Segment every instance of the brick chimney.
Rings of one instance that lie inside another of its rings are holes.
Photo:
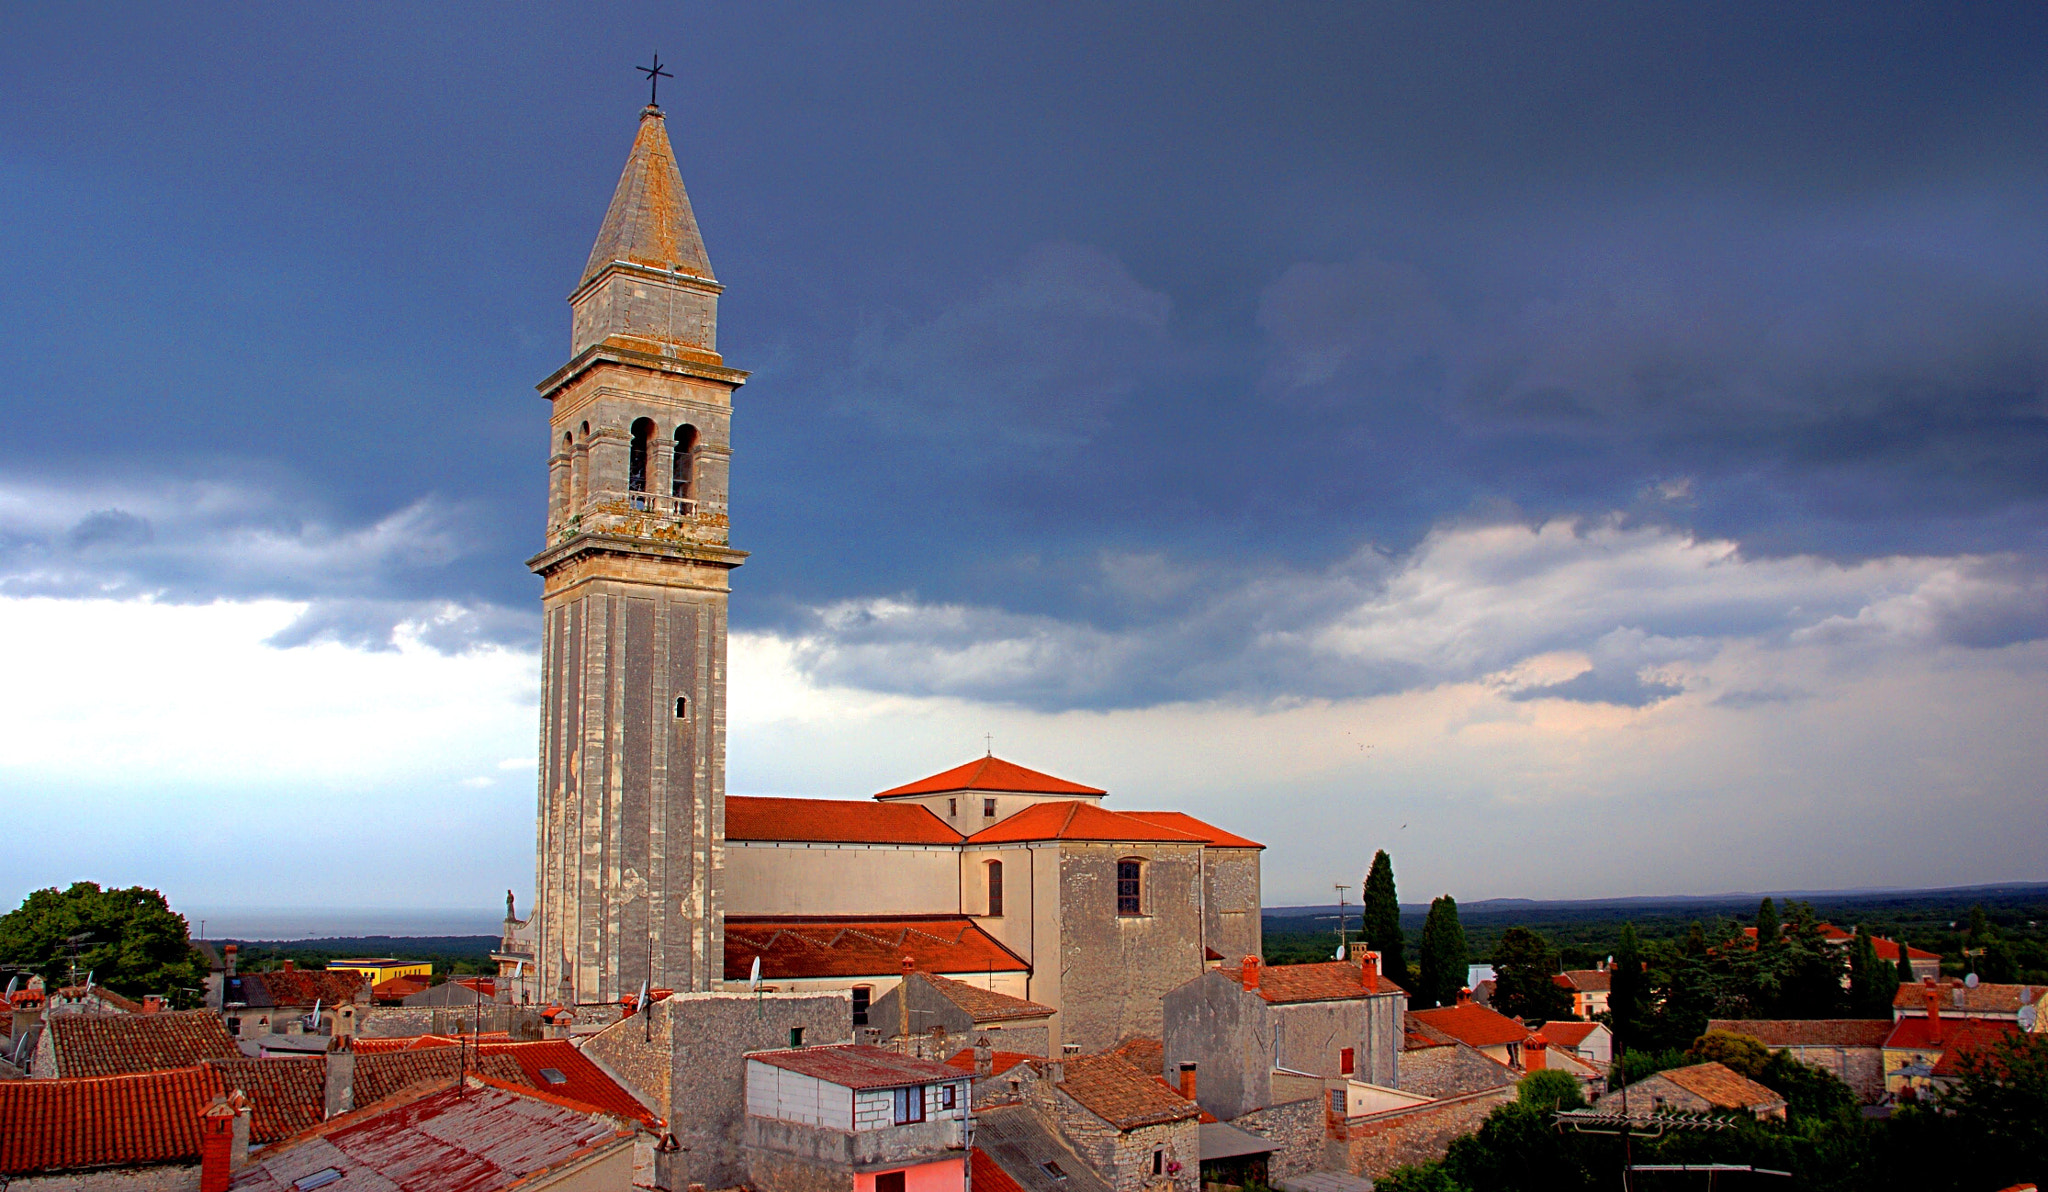
[[[1938,1023],[1940,1017],[1939,1000],[1939,993],[1934,977],[1925,977],[1923,981],[1922,991],[1926,1015],[1931,1023]]]
[[[161,1013],[163,1006],[163,998],[159,995],[145,995],[142,1001],[142,1014],[152,1014]]]
[[[1457,996],[1457,1005],[1462,1006],[1471,1004],[1472,998],[1472,990],[1468,987],[1461,987]]]
[[[294,960],[288,958],[282,961],[282,971],[286,973],[294,973],[296,970]]]
[[[1376,988],[1381,955],[1378,951],[1361,950],[1361,982],[1367,989]]]
[[[1547,1058],[1548,1040],[1540,1031],[1528,1037],[1522,1045],[1523,1057],[1523,1065],[1526,1071],[1532,1073],[1547,1069]]]
[[[354,1109],[353,1082],[356,1060],[351,1037],[345,1035],[334,1038],[326,1056],[324,1106],[324,1117],[329,1119]]]
[[[1259,958],[1254,956],[1245,956],[1242,963],[1242,983],[1244,988],[1248,990],[1255,990],[1260,988],[1261,973],[1261,962]]]
[[[1197,1094],[1197,1064],[1193,1062],[1180,1062],[1179,1067],[1179,1090],[1182,1097],[1190,1101],[1195,1101]]]
[[[247,1162],[250,1114],[249,1102],[238,1090],[216,1098],[201,1113],[201,1155],[200,1192],[227,1192],[234,1173]]]
[[[223,958],[225,977],[232,978],[236,976],[236,968],[238,953],[238,945],[231,943],[224,945]]]

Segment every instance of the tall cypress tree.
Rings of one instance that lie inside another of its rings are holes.
[[[1418,1009],[1455,1004],[1458,992],[1464,986],[1469,970],[1469,954],[1454,898],[1446,894],[1433,901],[1425,923],[1420,944],[1419,973],[1411,1004]]]
[[[1406,965],[1398,899],[1390,857],[1385,850],[1378,850],[1374,856],[1363,890],[1363,932],[1369,947],[1381,953],[1381,970],[1389,979],[1406,988],[1411,984]]]
[[[1781,921],[1773,899],[1766,896],[1761,902],[1756,918],[1757,942],[1760,949],[1779,942]]]
[[[1850,1004],[1853,1015],[1873,1017],[1886,1016],[1896,987],[1896,971],[1878,959],[1870,933],[1865,927],[1858,925],[1850,956]]]
[[[1619,945],[1614,955],[1610,983],[1609,1009],[1611,1030],[1617,1050],[1625,1051],[1639,1040],[1646,999],[1646,980],[1638,938],[1632,923],[1624,925]]]
[[[1899,984],[1910,985],[1918,983],[1918,979],[1913,970],[1909,956],[1907,942],[1902,933],[1897,941],[1898,950],[1897,973]]]

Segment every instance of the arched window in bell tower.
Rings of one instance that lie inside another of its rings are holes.
[[[647,485],[650,441],[654,432],[654,423],[648,418],[639,418],[632,423],[628,470],[628,488],[630,492],[643,493],[649,489]]]
[[[694,449],[698,435],[697,429],[689,425],[681,425],[675,431],[671,495],[678,499],[694,499]]]

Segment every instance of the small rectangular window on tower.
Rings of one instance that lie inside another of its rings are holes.
[[[957,818],[958,811],[957,806],[958,798],[949,798],[947,804],[949,818]]]
[[[985,818],[994,818],[997,814],[996,810],[997,800],[994,798],[985,798],[983,812]]]
[[[689,702],[687,696],[678,696],[675,701],[674,712],[675,718],[679,720],[688,719],[689,713]]]

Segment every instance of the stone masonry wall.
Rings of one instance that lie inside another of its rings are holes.
[[[166,1165],[90,1172],[16,1176],[4,1185],[9,1192],[197,1192],[200,1186],[200,1166],[195,1165]]]
[[[1882,1053],[1881,1048],[1856,1048],[1825,1046],[1792,1046],[1773,1049],[1789,1051],[1794,1059],[1830,1072],[1849,1086],[1864,1104],[1874,1104],[1882,1100],[1885,1088]]]
[[[1203,972],[1201,849],[1190,846],[1150,844],[1100,844],[1067,841],[1059,849],[1061,913],[1059,1030],[1062,1044],[1079,1043],[1086,1052],[1105,1050],[1134,1035],[1161,1038],[1163,994]],[[1141,915],[1122,915],[1117,913],[1117,863],[1133,857],[1143,862]]]
[[[1266,1138],[1279,1147],[1269,1158],[1269,1178],[1275,1180],[1319,1169],[1323,1166],[1326,1137],[1324,1098],[1318,1096],[1273,1106],[1245,1114],[1230,1122],[1234,1126]]]
[[[1339,1143],[1347,1170],[1376,1180],[1397,1167],[1441,1160],[1453,1139],[1475,1131],[1496,1106],[1512,1100],[1515,1094],[1512,1085],[1448,1100],[1348,1120],[1339,1129]]]

